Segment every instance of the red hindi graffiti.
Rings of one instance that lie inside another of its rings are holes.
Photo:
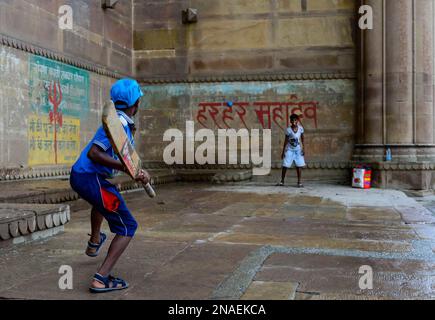
[[[207,128],[206,122],[208,119],[206,114],[207,108],[212,109],[212,111],[208,110],[209,115],[212,117],[216,126],[221,129],[219,125],[216,122],[216,116],[219,112],[219,109],[216,108],[222,106],[222,103],[206,102],[204,103],[200,103],[196,118],[198,122],[199,123],[206,128]]]
[[[235,121],[234,116],[238,115],[237,116],[246,128],[245,116],[247,112],[245,107],[249,106],[249,103],[241,102],[235,102],[232,107],[228,107],[223,103],[208,102],[204,102],[199,104],[199,106],[197,114],[196,119],[203,127],[208,128],[207,121],[209,120],[209,116],[217,128],[222,129],[222,126],[226,126],[227,129],[232,128],[228,121]]]
[[[233,103],[233,108],[237,108],[236,113],[247,130],[249,128],[245,122],[245,116],[247,112],[245,108],[249,106],[249,103],[247,102],[237,102]]]
[[[304,101],[298,102],[297,95],[291,95],[291,101],[285,102],[263,101],[251,103],[245,102],[237,102],[233,103],[232,107],[228,107],[225,103],[215,102],[203,102],[199,104],[196,119],[203,127],[208,128],[207,123],[211,120],[217,128],[222,129],[222,127],[233,128],[232,123],[238,118],[244,127],[248,129],[245,119],[246,119],[248,107],[253,106],[256,117],[259,123],[263,128],[271,129],[273,125],[283,130],[290,125],[289,116],[292,114],[298,114],[301,119],[308,119],[313,121],[315,129],[318,125],[317,118],[317,111],[319,103],[314,101]]]

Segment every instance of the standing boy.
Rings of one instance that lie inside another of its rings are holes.
[[[128,283],[122,279],[114,277],[110,273],[114,266],[134,235],[137,228],[137,223],[127,207],[117,188],[106,179],[114,176],[115,171],[127,171],[116,156],[109,139],[101,125],[93,138],[85,148],[71,170],[70,183],[73,189],[85,200],[92,205],[91,216],[91,236],[85,253],[91,257],[96,257],[107,238],[106,234],[100,231],[103,219],[107,220],[111,231],[115,236],[110,245],[106,258],[94,276],[90,289],[93,293],[105,292],[124,289],[128,287]],[[111,89],[111,98],[115,105],[119,118],[133,146],[134,144],[133,134],[135,130],[133,118],[138,111],[140,100],[143,94],[138,83],[131,79],[123,79],[116,82]],[[137,180],[147,184],[150,179],[149,174],[142,169]]]
[[[282,178],[280,183],[278,183],[279,186],[283,186],[287,170],[292,167],[293,162],[295,162],[298,180],[297,186],[302,189],[303,185],[301,182],[301,174],[302,168],[306,166],[304,156],[304,128],[299,125],[299,116],[293,113],[290,117],[290,121],[291,125],[286,131],[286,135],[282,153],[281,158],[283,159],[282,170]]]

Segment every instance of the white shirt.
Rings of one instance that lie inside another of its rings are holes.
[[[304,128],[298,125],[298,129],[295,133],[291,127],[287,128],[286,133],[287,138],[288,136],[288,143],[286,147],[286,150],[290,149],[293,150],[301,150],[301,136],[304,132]]]

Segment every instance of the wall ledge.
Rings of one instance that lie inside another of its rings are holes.
[[[298,73],[291,72],[287,73],[277,73],[247,74],[221,75],[182,76],[178,77],[155,77],[149,78],[145,77],[141,78],[139,76],[138,81],[143,84],[154,85],[176,83],[202,83],[225,82],[238,82],[261,81],[278,81],[299,80],[303,81],[328,80],[355,80],[357,77],[356,72],[314,72]]]
[[[306,169],[314,170],[318,169],[325,170],[348,170],[353,168],[358,165],[367,165],[375,170],[388,171],[435,171],[435,163],[430,161],[418,162],[371,162],[349,161],[324,162],[326,161],[310,162],[307,161]],[[0,181],[28,180],[31,179],[49,179],[63,177],[69,177],[71,166],[48,167],[23,168],[0,168]],[[206,170],[251,170],[253,165],[244,165],[240,164],[230,165],[214,165],[208,164],[204,165],[194,164],[189,165],[185,164],[181,165],[168,165],[163,162],[149,161],[142,164],[145,169],[171,169],[181,173],[186,170],[190,171],[195,169],[199,172]],[[272,169],[282,169],[281,161],[272,163]]]

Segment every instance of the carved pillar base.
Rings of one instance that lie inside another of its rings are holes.
[[[381,163],[374,164],[373,180],[373,187],[384,188],[397,189],[419,191],[435,190],[435,165],[432,163],[416,163],[400,164],[388,162]]]
[[[427,162],[435,162],[435,145],[386,145],[362,144],[357,146],[356,144],[353,156],[353,161],[366,162],[381,162],[385,161],[386,152],[387,148],[390,148],[392,155],[393,163],[404,163]]]

